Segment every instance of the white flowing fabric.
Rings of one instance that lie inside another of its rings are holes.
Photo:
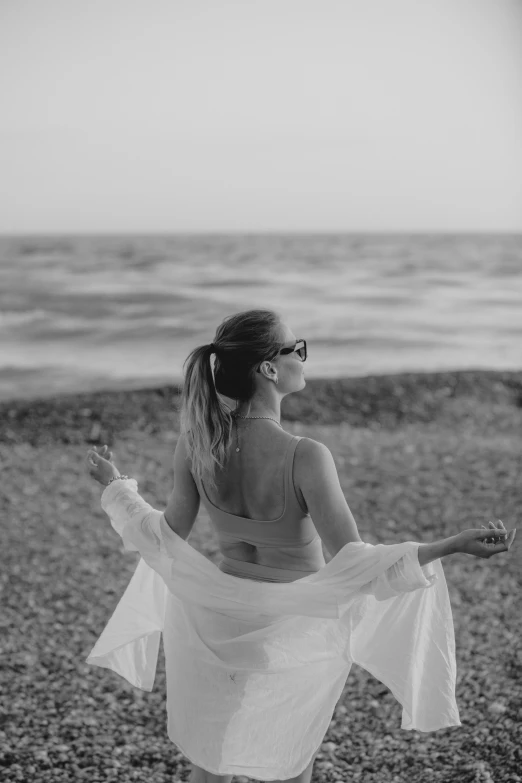
[[[446,581],[440,559],[421,567],[418,561],[418,542],[410,541],[394,545],[348,544],[318,572],[290,583],[259,582],[228,575],[169,528],[162,512],[154,509],[138,494],[135,479],[112,482],[102,493],[101,504],[128,551],[138,551],[141,557],[133,577],[109,621],[86,660],[90,664],[111,669],[137,687],[149,691],[153,689],[160,637],[163,632],[166,672],[168,737],[191,762],[215,774],[245,775],[267,781],[294,777],[306,768],[322,742],[353,663],[358,664],[384,683],[402,706],[401,728],[428,732],[461,724],[455,697],[456,666],[453,621]]]

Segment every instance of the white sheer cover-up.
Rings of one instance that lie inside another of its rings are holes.
[[[226,574],[173,531],[162,514],[139,496],[135,479],[113,481],[102,493],[101,503],[115,531],[121,536],[125,551],[137,551],[142,555],[128,586],[87,659],[87,663],[113,670],[134,686],[150,692],[153,688],[161,634],[165,651],[168,737],[191,762],[215,774],[245,775],[267,781],[294,777],[305,769],[322,742],[353,663],[360,665],[388,687],[402,707],[401,729],[427,731],[461,725],[455,697],[456,670],[454,628],[449,595],[440,559],[421,567],[418,561],[418,542],[410,541],[394,545],[348,544],[318,572],[289,583],[258,582]]]

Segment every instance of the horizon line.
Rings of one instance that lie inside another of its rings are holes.
[[[460,236],[467,235],[506,235],[513,236],[522,235],[522,228],[516,229],[469,230],[465,229],[451,230],[447,229],[405,230],[367,230],[361,229],[353,230],[323,229],[313,230],[301,229],[297,230],[287,229],[235,230],[190,230],[100,231],[47,231],[7,232],[0,231],[0,238],[19,238],[45,236],[77,237],[82,236],[134,236],[138,237],[151,236],[228,236],[232,235],[241,236],[285,235],[305,236],[354,235],[417,235],[421,236],[432,235]]]

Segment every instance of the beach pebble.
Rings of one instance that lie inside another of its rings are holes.
[[[98,441],[101,431],[101,426],[99,422],[94,422],[91,428],[90,433],[87,439],[87,442],[94,442]]]
[[[330,742],[326,742],[321,745],[321,749],[333,753],[337,751],[338,747],[336,743],[329,741]]]
[[[500,702],[494,702],[489,705],[489,711],[495,714],[503,714],[506,710],[507,709],[505,705]]]
[[[320,761],[322,762],[318,762],[317,766],[322,770],[332,769],[334,766],[333,762],[327,761]]]

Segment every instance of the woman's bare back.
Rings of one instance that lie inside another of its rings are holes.
[[[274,425],[257,422],[239,422],[239,439],[240,451],[236,452],[236,430],[234,425],[233,440],[230,446],[225,469],[216,473],[217,490],[202,485],[209,501],[218,508],[231,514],[262,522],[276,520],[283,515],[285,503],[284,470],[288,446],[294,436]],[[277,567],[284,550],[259,548],[247,542],[228,543],[222,542],[222,555],[236,559]],[[294,487],[302,508],[306,509],[306,504],[299,485],[299,443],[295,452],[293,476]],[[303,562],[303,569],[309,566]]]

